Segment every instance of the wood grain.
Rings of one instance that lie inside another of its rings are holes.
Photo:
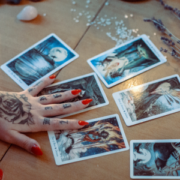
[[[6,180],[16,179],[21,180],[28,180],[32,179],[37,180],[41,179],[46,180],[52,179],[71,180],[77,180],[81,179],[86,180],[96,179],[101,180],[117,180],[121,179],[126,180],[130,179],[130,169],[129,162],[130,160],[129,151],[101,157],[61,166],[56,166],[54,160],[48,138],[47,133],[43,132],[42,133],[30,134],[28,135],[35,139],[41,144],[44,154],[42,157],[35,157],[29,154],[18,147],[12,146],[1,162],[0,166],[4,171],[6,176]],[[92,111],[85,112],[71,117],[86,120],[112,114],[118,113],[120,117],[126,135],[129,142],[134,139],[179,139],[179,119],[180,113],[177,113],[160,118],[131,127],[126,126],[120,113],[112,97],[112,93],[145,83],[171,75],[175,74],[179,74],[179,62],[170,56],[167,55],[168,62],[135,77],[109,89],[108,89],[101,83],[110,103],[109,105]],[[163,20],[164,24],[168,26],[178,37],[179,33],[179,28],[178,21],[156,1],[143,1],[140,3],[130,3],[123,1],[115,0],[111,0],[109,6],[104,6],[98,15],[101,17],[105,15],[118,17],[116,18],[124,21],[126,26],[130,29],[139,29],[139,34],[145,34],[149,35],[154,44],[159,48],[164,45],[161,43],[160,38],[161,34],[156,30],[152,24],[143,22],[143,18],[154,16]],[[115,42],[109,39],[106,35],[109,27],[104,27],[103,32],[96,29],[96,27],[92,26],[88,30],[75,49],[80,56],[78,59],[62,69],[58,77],[59,80],[63,80],[93,72],[87,63],[87,59],[96,55],[115,46]],[[59,13],[66,14],[66,20],[64,20],[63,27],[57,30],[58,35],[68,42],[71,47],[74,47],[77,43],[80,37],[78,30],[72,24],[72,17],[68,16],[69,13],[70,1],[45,1],[38,7],[43,6],[55,10],[42,21],[48,21],[49,24],[54,25],[55,22],[53,17],[57,16],[54,5],[62,3],[67,9]],[[27,40],[28,41],[19,43],[20,48],[13,46],[17,43],[8,36],[4,30],[2,34],[5,34],[4,44],[1,41],[0,47],[6,47],[10,46],[11,52],[7,55],[3,54],[2,63],[6,61],[24,48],[24,46],[28,47],[37,40],[38,35],[36,33],[30,32],[32,39],[28,39],[28,35],[24,35]],[[35,29],[42,29],[47,26],[41,23],[37,24],[21,24],[18,22],[20,25],[19,29],[21,30],[27,26],[31,26]],[[6,76],[1,74],[1,82],[13,85],[19,90],[16,84]],[[177,0],[172,1],[168,0],[167,3],[175,7],[180,8],[180,2]],[[124,19],[125,14],[134,14],[133,18]],[[0,85],[7,90],[12,90],[10,85]],[[97,1],[97,6],[100,7],[103,3],[103,1]],[[84,23],[86,22],[82,22],[82,31],[85,30]],[[45,30],[44,35],[51,31],[50,26],[49,30]],[[16,26],[14,21],[11,20],[12,26]],[[6,18],[12,19],[12,17],[8,14]],[[96,5],[93,10],[98,11]],[[11,31],[9,29],[9,34],[13,33]],[[42,34],[38,32],[40,37]],[[13,45],[9,45],[10,41]],[[9,7],[4,8],[9,9]]]

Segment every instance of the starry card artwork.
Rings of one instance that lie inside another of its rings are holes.
[[[61,165],[75,162],[80,161],[111,154],[128,150],[129,146],[125,135],[118,115],[114,114],[109,116],[101,117],[96,119],[88,120],[89,124],[78,130],[71,130],[61,131],[63,130],[55,131],[49,131],[48,133],[50,142],[55,160],[56,165]]]
[[[167,115],[178,112],[180,111],[180,79],[178,75],[174,75],[167,77],[141,85],[133,87],[133,88],[117,92],[113,94],[114,99],[125,122],[127,126],[131,126],[137,124],[154,119]]]
[[[161,64],[166,62],[166,58],[164,56],[150,40],[146,35],[142,35],[121,45],[111,49],[96,56],[88,60],[88,63],[91,67],[94,70],[105,85],[108,88],[112,87],[124,81],[142,73],[155,67]]]
[[[133,179],[180,179],[180,139],[174,139],[168,140],[170,139],[166,140],[132,140],[130,143],[130,177]]]
[[[47,77],[51,75],[65,66],[80,56],[71,48],[56,35],[52,33],[29,48],[16,56],[1,66],[1,69],[17,83],[24,90],[34,85],[45,77]]]

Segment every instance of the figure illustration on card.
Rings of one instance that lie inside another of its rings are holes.
[[[62,161],[65,161],[79,158],[102,153],[124,148],[125,148],[125,144],[122,135],[115,118],[111,118],[111,119],[100,121],[92,122],[88,125],[83,128],[79,130],[67,131],[59,131],[55,132],[56,139],[58,146]]]
[[[122,100],[132,121],[140,120],[148,117],[162,113],[164,113],[175,109],[180,108],[180,85],[179,80],[175,77],[170,79],[155,83],[149,85],[145,85],[134,88],[128,91],[124,92],[120,94]]]
[[[141,39],[122,47],[116,49],[112,52],[94,60],[92,62],[103,76],[105,80],[109,82],[113,82],[118,80],[124,77],[126,77],[146,68],[151,66],[159,62],[159,60],[150,49],[143,41],[142,39]],[[104,58],[103,60],[101,59]]]
[[[166,143],[160,142],[162,143],[134,143],[133,150],[133,160],[134,166],[133,164],[134,171],[134,175],[137,176],[180,176],[180,143],[178,142]]]

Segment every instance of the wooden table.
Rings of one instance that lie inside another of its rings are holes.
[[[103,31],[99,30],[94,26],[86,26],[88,20],[83,16],[77,24],[73,19],[75,14],[70,11],[73,7],[77,12],[85,10],[85,0],[76,0],[76,5],[72,4],[71,0],[46,0],[36,3],[29,2],[24,0],[20,5],[9,5],[2,3],[0,5],[0,64],[4,63],[52,32],[56,34],[78,53],[80,57],[62,69],[57,79],[64,80],[92,72],[92,70],[86,60],[98,54],[115,46],[115,42],[110,39],[106,34],[109,27],[104,27]],[[47,132],[40,132],[28,135],[38,141],[41,145],[44,155],[40,157],[36,157],[28,153],[19,147],[2,142],[0,142],[0,168],[4,170],[5,180],[47,180],[63,179],[70,180],[85,180],[96,179],[100,180],[119,179],[125,180],[130,179],[130,156],[128,151],[61,166],[56,166],[48,139]],[[167,55],[168,62],[111,88],[108,89],[101,83],[110,103],[109,105],[95,110],[72,116],[74,118],[86,120],[112,114],[118,113],[120,117],[126,135],[129,142],[134,139],[177,139],[180,137],[179,132],[179,117],[180,113],[177,113],[131,127],[126,126],[120,113],[112,97],[112,93],[168,76],[175,74],[180,74],[179,67],[179,62],[170,56]],[[144,1],[137,3],[130,3],[118,0],[111,0],[109,5],[105,6],[105,0],[93,0],[87,10],[97,18],[97,16],[102,17],[106,15],[110,17],[116,16],[118,20],[123,20],[128,29],[139,29],[138,34],[147,34],[159,49],[162,45],[160,38],[161,34],[156,30],[152,24],[143,22],[143,18],[154,16],[163,20],[164,24],[171,29],[176,36],[179,36],[179,21],[169,12],[164,10],[162,6],[156,1]],[[39,15],[35,20],[25,23],[17,20],[16,16],[23,7],[29,4],[33,5],[39,10]],[[0,91],[21,91],[21,88],[1,70],[0,73]],[[178,0],[171,1],[167,0],[167,3],[175,7],[180,8],[180,4]],[[127,19],[123,16],[133,14],[133,17]],[[46,16],[42,15],[46,12]]]

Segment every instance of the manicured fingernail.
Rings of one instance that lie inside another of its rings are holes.
[[[49,76],[50,79],[55,79],[56,77],[56,75],[52,74],[54,75]]]
[[[0,180],[2,180],[3,176],[3,172],[0,168]]]
[[[80,94],[79,93],[83,90],[77,89],[73,90],[70,92],[74,95]]]
[[[43,153],[41,149],[39,149],[41,148],[36,145],[33,145],[32,149],[31,147],[31,152],[36,155],[39,156],[39,155],[43,155]]]
[[[88,125],[89,123],[85,121],[78,121],[79,125],[84,126],[84,125]]]
[[[86,105],[90,103],[90,102],[94,100],[92,99],[84,99],[86,100],[82,100],[82,104]]]

